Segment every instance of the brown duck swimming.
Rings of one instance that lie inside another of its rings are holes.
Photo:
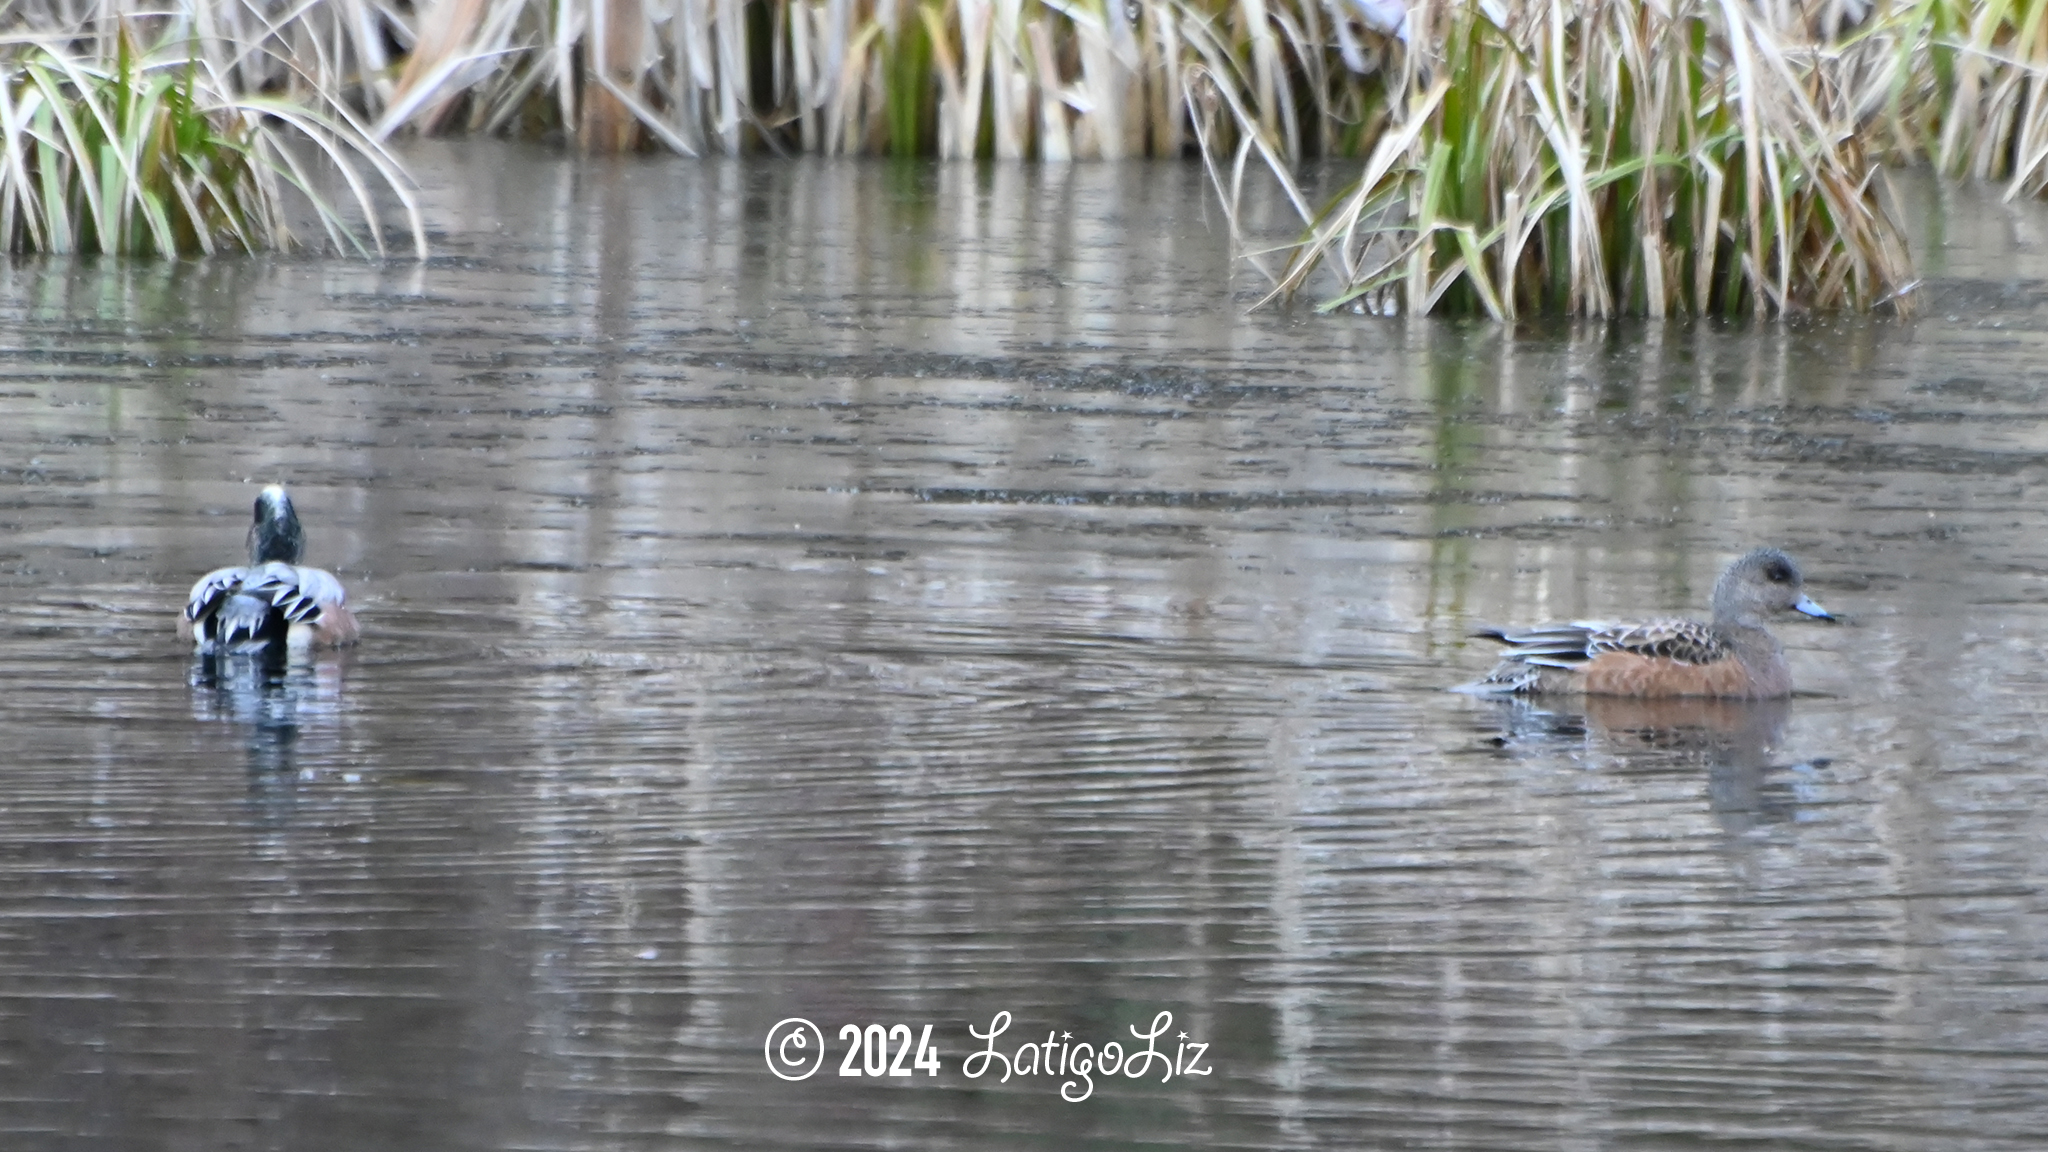
[[[1771,617],[1794,613],[1825,620],[1835,619],[1804,594],[1802,574],[1794,561],[1780,549],[1760,548],[1738,558],[1722,573],[1713,590],[1711,622],[1678,619],[1628,623],[1584,621],[1543,625],[1526,629],[1488,629],[1475,634],[1508,645],[1508,650],[1487,677],[1461,690],[1482,694],[1578,692],[1593,695],[1652,698],[1703,697],[1765,699],[1789,696],[1792,691],[1791,675],[1779,643],[1764,625]]]

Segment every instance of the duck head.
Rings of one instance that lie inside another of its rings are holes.
[[[1803,574],[1790,556],[1776,548],[1759,548],[1741,557],[1727,568],[1716,583],[1711,603],[1716,621],[1759,627],[1768,617],[1785,612],[1794,612],[1830,622],[1835,618],[1803,593]]]
[[[296,565],[303,550],[303,530],[286,490],[280,484],[263,487],[254,504],[254,520],[248,536],[251,562],[256,565],[277,561]]]

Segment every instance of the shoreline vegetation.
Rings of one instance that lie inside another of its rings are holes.
[[[292,247],[286,202],[307,204],[331,248],[381,255],[394,203],[417,254],[426,246],[408,181],[385,142],[399,133],[478,133],[554,139],[586,151],[926,156],[1028,161],[1199,155],[1214,183],[1240,251],[1271,280],[1270,301],[1307,294],[1320,306],[1390,314],[1773,315],[1911,304],[1912,269],[1879,164],[1927,162],[1948,175],[2006,182],[2011,196],[2048,190],[2048,0],[396,0],[40,0],[0,6],[0,230],[10,251],[185,255]],[[1302,221],[1294,240],[1261,252],[1239,231],[1240,205],[1256,189],[1278,189]],[[1331,193],[1302,174],[1351,176]]]
[[[177,256],[287,249],[299,243],[289,224],[293,200],[310,213],[333,248],[368,255],[386,254],[380,191],[396,199],[418,257],[426,256],[424,230],[402,166],[339,100],[307,100],[239,82],[234,57],[176,21],[117,19],[98,25],[106,35],[87,35],[80,23],[66,37],[14,30],[0,34],[0,204],[0,236],[11,253]],[[326,190],[338,186],[355,212],[347,215]],[[161,25],[149,43],[138,29],[147,22]]]

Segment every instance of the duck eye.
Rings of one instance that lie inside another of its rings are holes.
[[[1765,575],[1768,580],[1775,583],[1785,583],[1790,581],[1792,575],[1788,566],[1782,563],[1774,562],[1766,567]]]

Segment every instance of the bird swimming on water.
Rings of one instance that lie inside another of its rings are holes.
[[[1764,625],[1770,617],[1793,613],[1828,621],[1836,619],[1804,594],[1802,573],[1790,556],[1775,548],[1758,548],[1733,561],[1721,574],[1713,590],[1711,622],[1671,619],[1632,623],[1583,621],[1542,625],[1525,629],[1488,629],[1475,634],[1509,646],[1488,676],[1459,690],[1486,695],[1575,692],[1591,695],[1638,697],[1706,697],[1768,699],[1790,696],[1793,682],[1780,644]]]
[[[177,625],[180,637],[193,642],[201,656],[339,646],[355,642],[359,626],[346,604],[345,590],[330,571],[298,565],[304,546],[304,532],[285,488],[269,484],[257,496],[248,541],[250,564],[242,567],[225,567],[206,574],[194,585]]]

